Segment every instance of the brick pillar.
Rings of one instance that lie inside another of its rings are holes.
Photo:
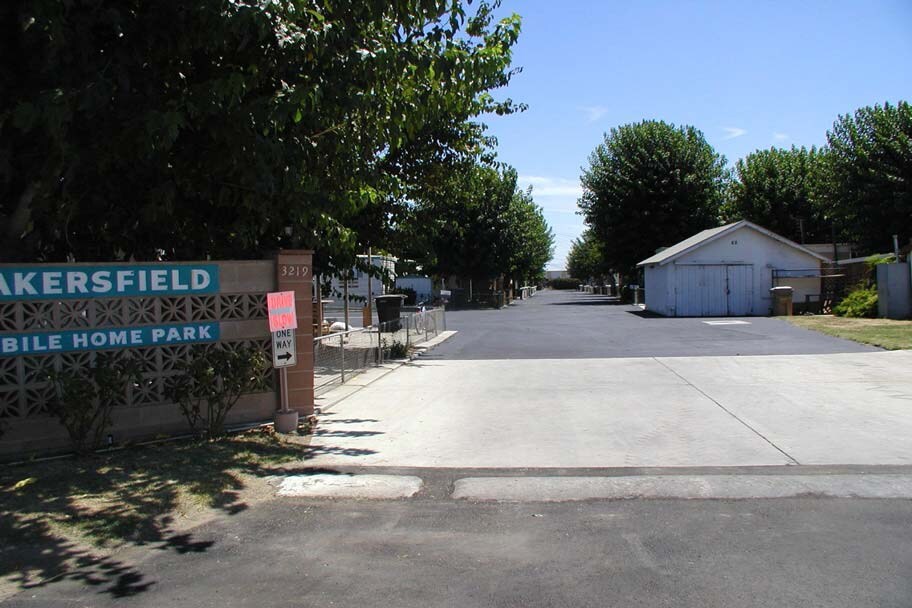
[[[297,411],[302,416],[312,415],[314,411],[313,303],[312,280],[312,250],[282,250],[278,252],[276,265],[277,277],[277,291],[293,291],[295,295],[295,305],[298,326],[295,333],[296,338],[297,366],[287,368],[288,385],[288,407]]]

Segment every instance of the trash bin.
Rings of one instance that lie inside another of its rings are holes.
[[[769,289],[772,298],[773,310],[773,316],[793,316],[793,288],[789,286],[780,286]]]
[[[403,294],[388,294],[375,297],[377,312],[381,331],[389,332],[393,332],[397,331],[401,328],[400,317],[402,305],[406,296]]]

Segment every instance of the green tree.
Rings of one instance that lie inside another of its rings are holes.
[[[589,227],[600,244],[605,264],[627,276],[633,276],[636,263],[649,256],[659,247],[668,246],[701,230],[717,225],[722,201],[722,191],[728,177],[724,157],[716,153],[698,130],[690,126],[677,127],[661,121],[644,121],[612,129],[590,156],[588,167],[584,167],[581,180],[584,189],[579,205]]]
[[[899,234],[902,241],[912,238],[912,106],[903,100],[894,106],[887,103],[859,109],[852,115],[840,116],[827,134],[829,150],[828,156],[829,212],[838,225],[843,236],[857,242],[863,251],[874,252],[892,249],[892,234]]]
[[[520,282],[529,282],[543,276],[545,266],[553,255],[553,234],[539,206],[534,203],[531,192],[517,190],[517,174],[515,169],[477,162],[450,168],[429,181],[433,186],[424,188],[419,199],[409,208],[407,216],[399,226],[400,253],[403,257],[419,261],[424,271],[442,276],[459,276],[481,281],[504,277]]]
[[[567,270],[570,276],[585,281],[610,274],[604,263],[600,244],[591,230],[587,230],[578,238],[573,240],[567,257]]]
[[[830,225],[824,218],[824,210],[821,206],[820,194],[825,154],[812,147],[811,149],[793,147],[789,150],[776,148],[755,151],[737,162],[735,167],[737,178],[728,189],[727,198],[722,210],[723,221],[730,222],[747,219],[796,242],[827,242],[831,237]]]
[[[509,228],[509,213],[516,187],[517,173],[511,169],[502,172],[492,166],[474,165],[468,171],[455,175],[440,192],[445,197],[430,199],[423,204],[419,217],[427,218],[418,225],[432,232],[430,250],[435,257],[432,267],[441,276],[456,275],[479,280],[494,279],[501,275],[507,266],[508,250],[504,237]]]
[[[429,164],[474,156],[489,142],[475,117],[488,113],[511,113],[519,108],[509,100],[496,102],[489,92],[510,82],[510,52],[521,27],[516,16],[494,23],[492,13],[498,3],[480,2],[469,13],[463,0],[406,0],[398,2],[319,2],[315,0],[200,0],[196,2],[122,0],[12,0],[2,3],[0,53],[0,254],[6,259],[37,260],[174,259],[257,256],[281,246],[311,246],[319,250],[321,266],[348,263],[365,235],[381,227],[387,216],[372,210],[401,198],[404,189],[421,181]]]
[[[501,242],[506,251],[507,259],[503,273],[514,280],[515,284],[521,286],[535,283],[544,278],[545,267],[552,258],[554,251],[554,235],[544,216],[542,209],[534,202],[532,189],[515,191],[509,205],[506,230]]]

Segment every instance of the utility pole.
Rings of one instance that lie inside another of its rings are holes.
[[[351,268],[345,272],[343,289],[344,297],[344,309],[345,327],[345,331],[349,331],[349,282],[352,275]]]
[[[372,280],[371,276],[372,264],[372,248],[368,247],[368,264],[367,287],[367,308],[368,312],[367,319],[369,319],[368,325],[372,325]]]

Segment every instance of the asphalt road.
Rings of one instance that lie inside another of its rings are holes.
[[[912,501],[799,499],[753,501],[599,501],[579,503],[474,503],[430,499],[395,501],[277,501],[198,529],[191,538],[196,549],[181,554],[170,550],[148,552],[145,561],[116,563],[113,571],[95,573],[92,584],[70,579],[27,591],[5,604],[11,607],[245,607],[304,606],[424,608],[438,606],[483,607],[603,607],[607,606],[740,607],[908,607],[912,602],[909,568],[912,563]]]
[[[792,326],[779,319],[763,317],[721,318],[666,318],[650,314],[635,306],[620,304],[613,298],[576,292],[546,290],[505,310],[447,311],[447,328],[459,330],[459,336],[437,347],[431,357],[445,359],[558,359],[644,357],[850,353],[875,351],[879,349]],[[738,324],[711,325],[706,322],[742,322]]]

